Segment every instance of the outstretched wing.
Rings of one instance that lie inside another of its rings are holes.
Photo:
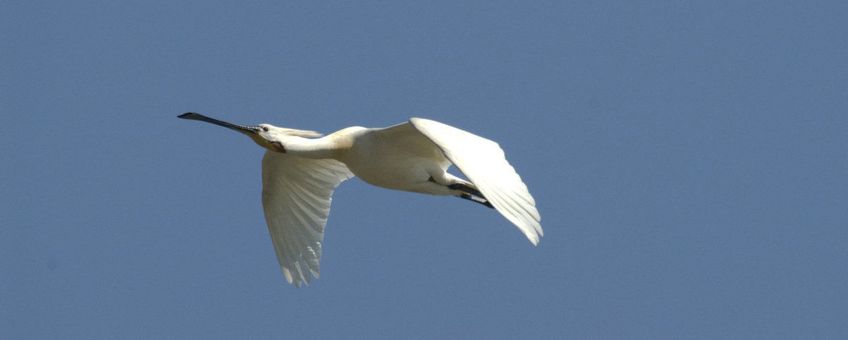
[[[534,246],[538,243],[543,231],[540,223],[541,218],[535,206],[535,201],[519,176],[505,158],[504,152],[497,143],[454,127],[434,121],[420,118],[411,118],[410,124],[437,145],[449,160],[460,169],[494,207],[499,212],[521,230]]]
[[[353,175],[343,163],[329,159],[309,159],[271,151],[267,151],[262,162],[262,177],[263,187],[262,198],[265,216],[278,260],[287,281],[297,287],[310,282],[312,277],[319,278],[324,227],[325,227],[330,209],[333,191],[339,184]]]

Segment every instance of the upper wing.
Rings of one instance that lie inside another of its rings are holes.
[[[423,134],[414,126],[408,122],[399,124],[384,128],[376,129],[372,129],[372,132],[385,143],[390,145],[408,155],[412,155],[429,159],[434,161],[439,164],[444,171],[451,165],[451,161],[447,159],[444,153],[430,138]]]
[[[328,217],[334,189],[343,181],[354,176],[343,163],[329,159],[309,159],[271,151],[267,151],[262,162],[262,175],[263,189],[262,198],[265,216],[278,260],[287,281],[298,287],[304,282],[308,284],[312,276],[318,279],[324,228]]]
[[[535,201],[520,177],[506,159],[503,151],[498,144],[492,141],[459,129],[435,121],[418,118],[411,118],[410,124],[437,145],[444,153],[446,157],[460,169],[494,207],[499,212],[522,231],[532,244],[537,245],[543,232],[540,222],[541,218],[535,206]]]

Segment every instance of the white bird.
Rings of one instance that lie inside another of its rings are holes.
[[[257,126],[240,126],[190,112],[178,116],[179,118],[203,121],[244,133],[266,150],[262,163],[262,198],[265,216],[279,263],[287,281],[298,287],[318,277],[324,231],[334,190],[340,183],[355,176],[377,187],[436,195],[448,195],[463,198],[495,209],[518,228],[535,247],[543,233],[535,201],[497,143],[465,131],[429,119],[411,118],[408,122],[384,128],[349,127],[323,137],[320,133],[261,124]],[[465,180],[446,172],[453,164],[470,180]]]

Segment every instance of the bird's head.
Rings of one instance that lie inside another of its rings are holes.
[[[251,138],[257,144],[262,147],[272,151],[281,152],[285,153],[284,140],[292,136],[299,137],[321,137],[320,133],[312,131],[300,130],[279,127],[269,124],[260,124],[256,126],[247,126],[234,124],[215,119],[197,113],[189,112],[178,116],[178,118],[202,121],[227,128],[244,134]]]

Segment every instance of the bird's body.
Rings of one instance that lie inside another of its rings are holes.
[[[427,180],[432,176],[443,173],[450,164],[438,150],[438,149],[401,138],[387,138],[385,129],[364,129],[355,131],[347,136],[354,138],[353,146],[341,154],[338,160],[346,164],[353,174],[370,184],[381,187],[390,189],[440,195],[447,195],[451,193],[446,187]],[[340,132],[347,133],[348,128]]]
[[[324,226],[327,220],[333,190],[343,181],[353,176],[375,186],[391,189],[437,195],[451,195],[470,200],[495,209],[518,227],[533,244],[537,244],[542,234],[539,215],[533,199],[523,182],[506,160],[500,147],[492,141],[432,120],[413,118],[408,122],[385,128],[348,127],[323,137],[317,132],[282,128],[264,124],[254,127],[234,125],[194,113],[186,113],[178,117],[204,121],[230,128],[248,135],[258,144],[268,150],[263,160],[263,204],[266,218],[277,255],[286,279],[296,286],[311,280],[310,275],[318,277]],[[470,179],[465,180],[446,172],[453,163]]]

